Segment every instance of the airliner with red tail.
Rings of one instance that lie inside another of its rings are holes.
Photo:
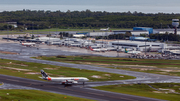
[[[22,43],[22,45],[28,47],[35,46],[37,44],[35,43]]]
[[[58,82],[64,84],[77,84],[79,82],[83,82],[83,84],[88,81],[89,81],[89,79],[84,77],[51,77],[47,75],[44,71],[45,70],[41,70],[42,78],[40,79],[42,79],[54,82]]]
[[[89,47],[91,51],[100,52],[104,52],[108,50],[104,48],[93,49],[91,46]]]

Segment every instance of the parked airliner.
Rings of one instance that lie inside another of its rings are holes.
[[[128,51],[125,47],[125,53],[138,54],[142,52],[139,51]]]
[[[35,46],[37,44],[35,43],[22,43],[22,45],[28,47]]]
[[[103,29],[100,29],[100,31],[108,31],[109,29],[109,27],[105,29],[101,28]]]
[[[91,46],[89,47],[91,51],[100,52],[104,52],[108,50],[104,48],[101,48],[93,49]]]

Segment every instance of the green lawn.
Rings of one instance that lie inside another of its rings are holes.
[[[91,32],[95,31],[99,32],[101,30],[99,29],[85,29],[81,28],[77,29],[73,28],[74,29],[69,28],[71,29],[61,29],[57,28],[59,29],[53,28],[49,29],[45,29],[33,30],[27,30],[22,32],[14,30],[15,31],[8,31],[10,32],[6,31],[0,31],[0,34],[8,34],[6,33],[13,34],[19,34],[32,33],[33,32],[35,34],[45,33],[49,33],[49,31],[52,32],[56,32],[56,31],[60,32],[61,30],[61,32],[66,31],[74,31],[87,32]],[[111,30],[133,30],[131,29],[124,29],[112,28],[108,29]]]
[[[49,57],[42,56],[38,57],[35,57],[33,58],[40,59],[54,61],[64,62],[71,63],[80,64],[84,64],[95,65],[108,68],[119,69],[129,70],[136,71],[144,72],[149,73],[153,73],[169,75],[180,76],[180,70],[166,71],[161,70],[161,68],[170,69],[180,69],[180,60],[164,60],[158,59],[160,60],[154,59],[139,59],[121,58],[104,57],[92,56],[55,56]],[[151,66],[155,69],[148,69],[146,68],[150,68],[147,66]],[[130,68],[133,67],[137,67],[139,66],[141,68]],[[143,67],[143,68],[141,67],[142,65]],[[146,69],[147,69],[148,70],[143,70]]]
[[[36,57],[37,59],[41,59],[55,61],[61,61],[65,62],[80,63],[86,62],[95,63],[110,64],[129,65],[142,65],[155,66],[159,68],[165,68],[169,66],[176,67],[180,68],[180,60],[163,60],[159,59],[157,62],[157,59],[137,59],[123,58],[119,58],[107,57],[91,56],[54,56],[50,57],[40,56],[41,57]]]
[[[141,96],[154,98],[166,100],[173,101],[179,101],[180,99],[180,94],[175,94],[175,92],[178,93],[180,93],[180,84],[174,83],[166,83],[164,84],[158,83],[154,84],[149,84],[153,87],[157,89],[161,89],[162,90],[158,91],[149,87],[148,85],[144,84],[131,84],[115,85],[106,86],[92,87],[96,89],[109,91],[114,92],[127,94]]]
[[[56,77],[60,76],[67,77],[86,77],[90,79],[90,81],[104,81],[115,80],[119,80],[134,79],[135,77],[123,75],[110,73],[94,71],[81,69],[77,69],[65,67],[50,65],[46,64],[34,63],[18,61],[12,60],[0,59],[0,74],[15,76],[32,79],[41,80],[43,80],[37,77],[40,76],[41,76],[40,71],[42,69],[46,72],[51,76],[56,76]],[[25,70],[16,70],[18,69],[27,69]],[[34,74],[28,74],[30,73],[36,73]],[[100,78],[95,78],[95,77],[99,77]],[[27,71],[28,70],[30,71]]]
[[[92,100],[91,100],[80,98],[70,96],[58,94],[46,92],[35,90],[0,90],[0,101],[94,101]]]
[[[80,31],[84,32],[82,31],[87,32],[93,32],[93,30],[96,31],[100,31],[100,29],[88,29],[84,28],[86,29],[80,28],[79,29],[77,28],[78,29],[73,28],[65,29],[61,29],[57,28],[59,29],[54,28],[48,29],[37,30],[41,32],[55,31]],[[131,29],[124,29],[112,28],[108,29],[111,30],[133,30]],[[32,30],[28,30],[31,31],[32,33]]]

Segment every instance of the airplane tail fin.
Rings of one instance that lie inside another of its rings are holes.
[[[92,52],[93,50],[91,46],[90,45],[89,47]]]
[[[128,53],[127,49],[125,47],[125,53]]]
[[[41,70],[42,78],[50,77],[43,71],[45,70]]]

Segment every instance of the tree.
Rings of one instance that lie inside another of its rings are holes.
[[[73,34],[69,34],[68,32],[70,38],[73,38]]]
[[[128,32],[125,33],[125,37],[126,37],[130,38],[128,37],[132,36],[131,32],[126,31]]]
[[[31,39],[34,39],[35,37],[36,36],[32,35]]]
[[[55,11],[49,11],[51,10],[45,11],[41,10],[35,11],[36,10],[30,11],[32,10],[12,11],[8,11],[0,12],[0,22],[17,22],[18,26],[20,25],[21,26],[26,25],[28,29],[32,29],[32,22],[34,22],[34,29],[37,29],[37,25],[39,25],[39,29],[43,29],[48,28],[48,26],[54,27],[55,29],[57,23],[60,25],[59,28],[69,28],[67,27],[74,28],[82,28],[83,24],[87,27],[92,28],[107,27],[107,21],[109,26],[109,27],[114,28],[112,27],[121,28],[131,28],[137,25],[138,26],[150,27],[157,28],[161,28],[161,22],[163,27],[164,28],[173,27],[171,24],[171,19],[175,18],[179,18],[180,14],[176,14],[172,13],[173,14],[162,13],[154,14],[150,13],[146,14],[141,12],[137,12],[137,11],[131,13],[130,11],[126,12],[109,12],[103,11],[105,12],[99,11],[93,11],[93,12],[87,9],[88,10],[82,11],[73,11],[67,10],[67,12]],[[6,30],[8,28],[3,28],[0,24],[0,29]]]
[[[65,36],[68,37],[69,37],[69,33],[65,33]]]
[[[61,32],[59,34],[61,39],[62,37],[63,39],[63,33]]]
[[[51,37],[51,34],[47,34],[47,37]]]

